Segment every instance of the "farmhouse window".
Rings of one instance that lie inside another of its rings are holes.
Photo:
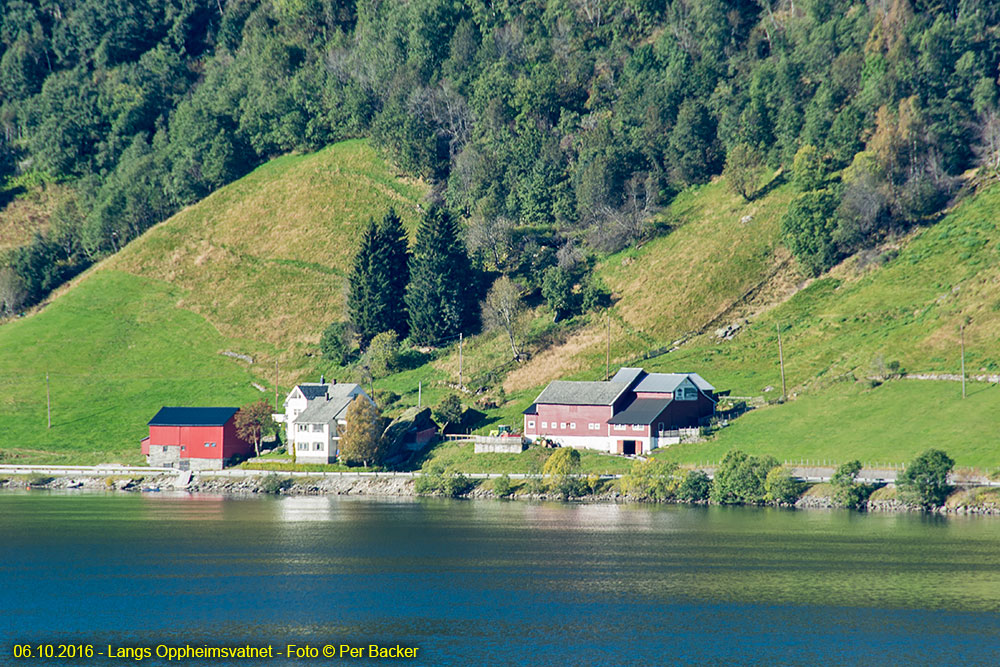
[[[560,429],[566,429],[566,424],[565,422],[561,422],[560,425]]]
[[[576,424],[575,422],[571,422],[570,424],[570,428],[575,430],[576,428]]]
[[[541,428],[545,429],[546,427],[547,429],[548,425],[546,421],[542,421],[541,424]]]
[[[297,443],[297,449],[300,451],[306,451],[308,448],[308,443]]]
[[[528,428],[535,428],[535,421],[529,421],[528,424]]]
[[[321,451],[322,449],[322,443],[318,442],[316,442],[315,445],[315,450],[317,451]]]
[[[642,425],[635,424],[631,427],[635,430],[640,430],[642,429]]]
[[[323,428],[322,424],[313,424],[312,427],[312,431],[315,432],[322,432]]]
[[[162,450],[164,453],[168,452],[168,447],[163,445]]]
[[[627,426],[623,424],[615,424],[614,429],[617,430],[626,430]]]

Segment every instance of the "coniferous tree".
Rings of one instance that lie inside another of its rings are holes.
[[[470,262],[464,246],[460,240],[457,222],[446,210],[434,207],[426,215],[419,228],[410,267],[411,280],[406,293],[411,338],[418,343],[432,345],[456,336],[466,328],[470,319]]]
[[[393,331],[402,336],[406,335],[408,328],[404,296],[409,277],[407,239],[401,221],[394,211],[390,210],[378,225],[371,219],[363,232],[359,248],[355,256],[350,279],[350,293],[349,312],[363,348],[378,334],[387,331]]]
[[[395,331],[401,339],[407,337],[409,330],[405,295],[410,276],[409,267],[410,257],[407,234],[398,215],[391,208],[378,226],[376,238],[378,245],[377,255],[379,259],[378,268],[384,289],[379,293],[382,306],[382,327],[374,333],[385,331]]]
[[[362,233],[360,245],[355,255],[349,281],[349,300],[348,307],[351,320],[364,348],[373,337],[383,329],[378,328],[376,302],[378,287],[373,269],[375,256],[377,229],[374,219],[370,219]]]

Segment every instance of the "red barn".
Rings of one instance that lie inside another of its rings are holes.
[[[675,439],[678,429],[696,427],[708,421],[714,413],[717,400],[714,387],[696,373],[648,373],[639,368],[622,368],[610,381],[598,382],[552,381],[524,413],[524,434],[530,438],[543,437],[565,446],[590,448],[629,455],[646,453]]]
[[[160,467],[176,467],[182,470],[218,470],[234,462],[235,459],[253,455],[253,445],[240,438],[237,434],[234,421],[239,408],[229,407],[162,407],[149,423],[150,435],[142,440],[142,453],[146,456],[148,465]]]

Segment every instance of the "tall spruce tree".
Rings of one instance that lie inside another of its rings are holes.
[[[350,279],[350,294],[349,311],[363,349],[379,333],[392,330],[404,338],[408,332],[405,298],[405,291],[409,278],[407,237],[399,217],[391,208],[379,224],[371,219],[363,232],[359,248],[355,256]]]
[[[418,229],[414,251],[410,263],[411,280],[406,293],[411,338],[417,343],[432,345],[456,336],[466,328],[471,318],[470,262],[463,243],[459,238],[459,229],[456,219],[444,209],[433,206],[425,216]]]

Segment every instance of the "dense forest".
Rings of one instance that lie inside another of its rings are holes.
[[[433,183],[432,202],[457,217],[476,268],[555,296],[556,310],[582,307],[588,257],[634,244],[653,232],[649,217],[678,191],[724,172],[734,189],[750,200],[776,180],[791,179],[799,193],[782,221],[786,241],[806,272],[819,273],[845,255],[934,216],[956,193],[961,176],[976,166],[988,174],[1000,169],[1000,117],[997,94],[1000,53],[1000,6],[988,0],[468,0],[3,0],[0,28],[0,168],[5,202],[40,183],[64,183],[71,191],[32,242],[0,258],[0,311],[11,313],[38,303],[52,288],[178,210],[281,153],[313,150],[347,137],[368,137],[399,169]]]

